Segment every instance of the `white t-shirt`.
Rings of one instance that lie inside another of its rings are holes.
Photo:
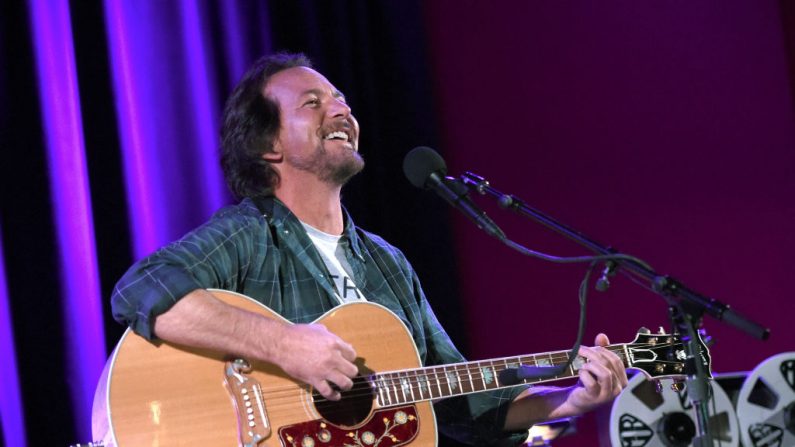
[[[337,293],[337,299],[342,303],[366,300],[352,279],[352,270],[345,256],[344,249],[339,243],[341,236],[329,234],[321,231],[301,221],[309,237],[319,252],[334,282]]]

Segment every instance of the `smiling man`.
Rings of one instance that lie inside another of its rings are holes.
[[[222,163],[229,188],[243,201],[218,212],[209,222],[133,266],[116,285],[112,299],[114,315],[141,336],[220,352],[276,365],[295,380],[310,385],[326,399],[340,400],[340,391],[350,390],[359,371],[355,346],[313,321],[339,304],[364,300],[381,304],[405,321],[423,365],[458,363],[464,361],[435,318],[411,266],[400,251],[377,236],[357,227],[340,203],[341,187],[365,166],[358,146],[359,126],[342,94],[301,55],[279,54],[258,60],[236,87],[225,107],[222,131]],[[476,445],[520,443],[533,422],[576,415],[613,399],[627,382],[621,360],[605,349],[583,347],[580,354],[589,360],[580,371],[580,384],[569,388],[504,389],[443,400],[434,404],[441,429],[458,440]],[[208,292],[207,288],[228,289],[251,297],[295,324],[287,324],[226,304]],[[599,336],[597,345],[607,345],[606,337]]]

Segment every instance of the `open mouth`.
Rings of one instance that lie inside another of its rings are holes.
[[[336,130],[329,133],[323,137],[323,140],[328,141],[340,141],[345,142],[351,144],[353,150],[358,150],[353,143],[353,137],[348,131],[344,130]]]
[[[330,133],[325,136],[323,140],[337,140],[350,141],[350,137],[347,132],[338,130]]]

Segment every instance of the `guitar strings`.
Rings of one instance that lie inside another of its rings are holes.
[[[482,373],[483,363],[489,363],[492,370],[497,374],[511,367],[507,365],[495,365],[494,362],[513,362],[524,363],[528,361],[535,362],[538,357],[555,362],[567,359],[566,351],[532,356],[523,356],[469,363],[468,365],[435,366],[413,370],[379,373],[367,376],[359,376],[353,379],[364,379],[364,382],[356,382],[353,389],[345,392],[345,399],[352,399],[370,396],[380,401],[379,388],[388,398],[389,402],[385,407],[438,398],[489,390],[503,387],[499,386],[476,389],[473,382],[484,383],[485,377]],[[278,387],[263,391],[266,408],[277,408],[284,400],[286,404],[293,405],[285,400],[289,395],[289,402],[304,394],[309,394],[309,385],[303,385],[297,391],[295,387]],[[529,384],[576,377],[568,371],[561,375],[539,380],[525,380],[516,385]],[[615,353],[626,363],[626,354],[622,345],[612,345],[605,348]],[[674,343],[634,344],[632,348],[643,347],[666,348],[674,345]],[[321,403],[329,401],[313,389],[311,393],[314,403]],[[448,391],[446,396],[434,396],[433,387],[439,393],[439,387]],[[461,384],[468,382],[469,386],[466,392]],[[411,392],[416,390],[414,398],[410,398]],[[663,361],[655,360],[660,363],[680,363]],[[453,384],[458,391],[452,392]],[[430,397],[425,398],[425,389]],[[420,394],[420,399],[416,399],[416,394]],[[431,381],[437,386],[430,386]],[[398,393],[404,394],[402,398]],[[399,403],[392,404],[395,400]]]
[[[461,365],[439,366],[433,366],[424,368],[401,371],[378,373],[371,376],[358,376],[354,379],[368,379],[373,376],[388,387],[393,387],[407,383],[414,385],[421,383],[426,383],[428,378],[432,377],[438,381],[440,374],[443,379],[447,379],[447,373],[455,372],[462,373],[475,379],[482,379],[481,371],[485,363],[490,363],[491,368],[498,373],[510,368],[505,362],[518,363],[536,362],[534,356],[524,356],[522,357],[512,357],[495,360],[469,363],[470,366]],[[279,387],[268,390],[270,396],[276,395],[281,391],[293,391],[294,387]],[[622,347],[615,348],[611,346],[607,348],[617,353],[620,358],[626,361],[626,357]],[[567,355],[544,355],[552,361],[565,361]],[[674,344],[658,343],[660,344],[638,344],[633,346],[653,346],[657,348],[665,348]],[[566,377],[560,375],[546,380],[562,379],[570,376],[566,372]],[[670,362],[655,360],[660,363],[680,363],[678,362]],[[494,362],[504,362],[498,365]],[[406,375],[401,377],[401,373]]]
[[[425,397],[426,393],[422,392],[422,388],[417,386],[415,396],[411,394],[411,389],[406,390],[406,381],[401,382],[400,378],[395,379],[386,379],[389,389],[383,391],[390,397],[383,403],[379,397],[378,392],[372,389],[369,382],[354,384],[354,390],[346,392],[345,399],[368,398],[379,404],[379,409],[383,409],[425,401],[432,400],[443,396],[435,396],[433,391],[428,392],[429,397]],[[298,394],[294,388],[292,399],[276,398],[269,394],[264,396],[266,409],[276,410],[284,406],[294,407],[296,399],[301,399],[301,395],[305,396],[309,394],[307,390],[308,386],[304,386]],[[334,416],[348,410],[342,407],[337,408],[323,410],[323,417]],[[314,404],[321,404],[328,401],[314,391],[311,394]],[[447,397],[475,392],[485,391],[489,389],[476,389],[470,386],[469,390],[463,390]],[[560,379],[560,377],[534,381],[526,381],[523,383],[540,383]],[[421,383],[420,381],[408,380],[408,384],[417,385]],[[478,374],[473,374],[471,380],[475,381],[480,378]],[[439,382],[438,386],[447,387],[448,382]],[[377,409],[371,404],[370,411]],[[398,393],[403,393],[402,398]],[[421,395],[418,399],[416,394]]]
[[[404,391],[403,387],[396,387],[390,390],[386,390],[387,394],[391,392],[389,402],[381,402],[378,397],[377,393],[370,388],[369,383],[364,383],[358,382],[355,386],[354,390],[358,389],[362,391],[347,392],[346,399],[351,399],[355,395],[361,398],[366,397],[371,398],[380,404],[378,409],[383,409],[392,408],[402,405],[407,405],[424,401],[429,401],[434,399],[432,391],[429,398],[424,398],[424,393],[420,393],[421,388],[417,388],[417,392],[421,394],[421,398],[411,397],[411,391]],[[285,406],[294,407],[296,397],[300,398],[300,392],[290,403],[282,399],[275,399],[272,397],[265,396],[266,404],[266,409],[276,410]],[[324,410],[321,416],[325,418],[332,418],[337,415],[349,410],[343,407],[336,408],[332,407]],[[323,403],[327,400],[313,391],[312,396],[315,404]],[[455,395],[466,394],[473,392],[485,391],[487,390],[472,389],[455,394]],[[393,387],[396,385],[402,385],[401,381],[389,380]],[[554,377],[549,379],[533,382],[535,383],[556,380]],[[376,409],[371,402],[370,410],[368,416]],[[404,394],[403,399],[397,394],[399,390]],[[304,387],[304,393],[307,394],[306,387]],[[473,381],[477,375],[473,375]],[[443,386],[448,385],[444,381]]]

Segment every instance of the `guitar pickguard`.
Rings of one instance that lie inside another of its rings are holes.
[[[366,447],[370,446],[389,447],[403,446],[411,442],[416,436],[419,429],[419,419],[414,405],[405,406],[375,411],[367,421],[357,427],[349,428],[338,426],[321,419],[284,426],[279,429],[279,436],[284,446],[297,447]]]

